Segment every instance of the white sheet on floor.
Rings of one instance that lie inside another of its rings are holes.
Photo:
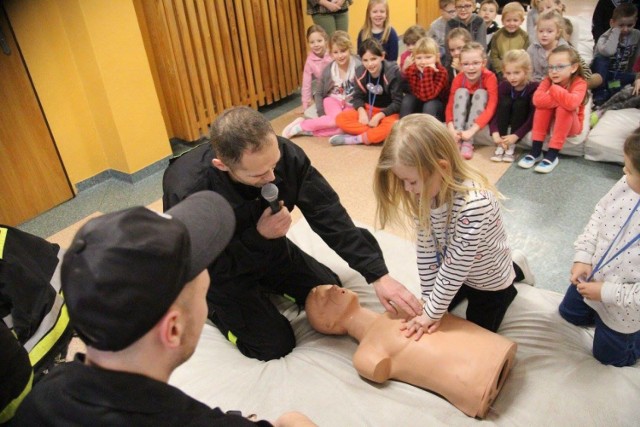
[[[590,132],[585,144],[585,159],[596,161],[614,162],[624,164],[623,144],[627,137],[636,129],[640,126],[640,109],[632,109],[610,110],[606,112]]]
[[[170,382],[206,404],[228,410],[235,409],[247,414],[256,413],[260,418],[273,420],[284,411],[297,410],[306,414],[320,426],[391,426],[474,425],[479,422],[468,417],[440,397],[416,387],[391,380],[382,385],[371,383],[358,376],[350,361],[358,343],[348,336],[325,336],[316,332],[309,326],[304,312],[299,313],[288,301],[278,301],[280,309],[290,319],[297,338],[297,348],[284,358],[266,363],[246,358],[211,325],[206,325],[194,356],[174,373]],[[517,285],[519,293],[509,309],[499,332],[518,343],[516,363],[504,387],[486,418],[484,424],[507,426],[636,426],[640,416],[640,364],[625,368],[615,368],[602,365],[591,356],[592,330],[569,325],[560,318],[556,310],[563,295],[524,285]],[[290,236],[298,245],[339,274],[345,286],[357,292],[363,306],[378,311],[383,311],[373,290],[360,275],[352,270],[312,232],[302,219],[291,229]],[[401,281],[415,293],[419,293],[414,247],[412,243],[384,232],[375,232],[392,275]],[[463,307],[458,307],[453,313],[464,315]]]

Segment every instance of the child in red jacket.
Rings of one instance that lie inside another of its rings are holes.
[[[409,85],[410,91],[404,95],[400,111],[400,117],[419,112],[432,115],[442,121],[448,86],[448,74],[445,68],[441,65],[439,55],[439,48],[435,40],[429,37],[425,37],[418,40],[413,49],[413,62],[406,70],[404,76]]]
[[[534,171],[541,173],[550,173],[558,164],[558,153],[562,148],[568,136],[579,134],[582,130],[587,92],[587,83],[583,73],[578,54],[574,49],[565,45],[554,48],[548,58],[548,76],[540,84],[533,97],[533,103],[536,109],[534,115],[532,134],[532,150],[517,163],[519,167],[529,169],[539,162]],[[553,122],[549,145],[549,149],[543,159],[542,148],[544,140]]]

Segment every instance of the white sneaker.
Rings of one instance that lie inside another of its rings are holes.
[[[304,122],[304,118],[300,117],[298,118],[297,118],[284,128],[282,135],[285,138],[289,139],[292,137],[297,135],[302,132],[302,128],[296,129],[295,129],[303,120]]]
[[[498,145],[495,150],[494,154],[490,159],[490,160],[495,162],[499,162],[503,161],[503,156],[505,152],[502,146],[500,145]]]
[[[535,277],[530,268],[526,256],[522,251],[516,249],[512,251],[512,261],[522,270],[524,277],[521,282],[533,286],[535,285]]]
[[[515,161],[515,144],[509,146],[505,152],[503,157],[502,160],[503,162],[512,163]]]

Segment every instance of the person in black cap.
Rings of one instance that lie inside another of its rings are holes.
[[[302,149],[285,138],[277,137],[270,123],[259,112],[247,107],[235,107],[220,114],[211,126],[211,145],[202,145],[174,160],[165,172],[163,180],[163,209],[168,209],[193,192],[206,189],[218,192],[230,202],[236,215],[237,227],[229,246],[211,266],[209,271],[214,279],[208,293],[209,317],[220,330],[245,356],[266,361],[286,356],[295,346],[295,336],[291,325],[270,300],[268,294],[283,295],[303,308],[308,293],[316,286],[326,284],[341,284],[338,276],[327,267],[308,255],[285,236],[292,222],[290,211],[298,207],[314,231],[342,258],[372,284],[380,301],[388,311],[395,312],[395,306],[412,315],[422,312],[420,302],[405,286],[390,276],[378,243],[369,231],[355,226],[332,187],[314,167]],[[272,182],[278,189],[281,208],[276,214],[261,195],[261,187]]]
[[[14,420],[17,425],[255,425],[240,415],[225,414],[218,408],[212,409],[167,384],[171,372],[188,359],[195,349],[207,315],[205,296],[210,282],[206,267],[222,252],[232,236],[235,225],[234,213],[228,203],[219,195],[207,190],[192,195],[162,215],[141,206],[103,215],[90,221],[79,230],[64,257],[61,269],[62,288],[72,325],[87,347],[86,355],[77,355],[76,361],[58,366],[38,384],[19,407]],[[285,425],[290,418],[307,420],[302,414],[288,413],[275,424]],[[272,425],[266,421],[259,421],[260,425]]]

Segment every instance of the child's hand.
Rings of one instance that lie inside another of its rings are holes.
[[[496,145],[502,145],[503,143],[503,139],[498,132],[493,132],[492,135],[491,134],[493,140]]]
[[[406,71],[410,65],[412,65],[415,61],[413,55],[414,54],[410,54],[405,60],[403,67],[403,71]]]
[[[415,341],[417,341],[423,336],[425,332],[430,334],[436,331],[440,327],[441,320],[434,320],[427,316],[426,313],[421,314],[423,315],[417,316],[407,321],[403,320],[402,325],[400,329],[405,331],[405,337],[409,338],[415,334]]]
[[[340,10],[341,6],[341,4],[339,5],[330,0],[322,0],[318,3],[321,5],[331,12],[336,12]]]
[[[453,58],[452,60],[451,67],[457,71],[460,71],[460,65],[459,58]]]
[[[447,124],[447,128],[452,136],[455,142],[458,143],[460,140],[460,132],[455,129],[452,122],[450,122]]]
[[[301,106],[296,109],[296,114],[300,114],[300,115],[304,114],[304,113],[306,109],[304,102]]]
[[[362,108],[361,108],[357,111],[359,111],[359,123],[363,124],[364,125],[368,125],[369,122],[369,118],[367,112]]]
[[[601,301],[601,290],[604,282],[582,282],[577,284],[577,288],[578,292],[585,298],[589,300],[596,301]]]
[[[472,127],[471,129],[465,130],[460,132],[460,138],[464,141],[468,141],[472,139],[475,133],[475,132]]]
[[[632,93],[635,97],[636,96],[640,95],[640,77],[637,77],[634,84],[634,88]]]
[[[369,127],[370,127],[374,128],[378,126],[380,122],[385,116],[383,113],[378,113],[374,115],[368,123]]]
[[[580,283],[580,280],[584,281],[591,275],[592,269],[592,265],[578,262],[574,262],[571,271],[571,275],[570,280],[572,284],[577,285]]]
[[[518,139],[517,135],[513,134],[511,134],[502,138],[503,144],[508,147],[510,145],[511,145],[515,144],[518,140]]]

